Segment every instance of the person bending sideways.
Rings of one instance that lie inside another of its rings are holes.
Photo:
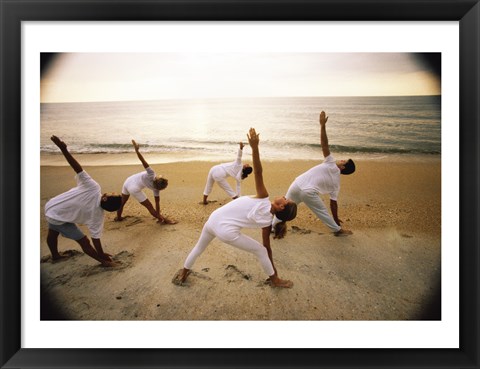
[[[120,209],[117,211],[117,215],[114,221],[121,221],[125,218],[122,216],[123,210],[126,203],[131,195],[142,205],[147,209],[152,216],[156,218],[158,223],[165,224],[176,224],[177,222],[161,215],[160,208],[160,191],[165,189],[168,185],[168,180],[159,175],[158,177],[146,161],[140,151],[140,147],[133,139],[132,141],[135,151],[145,170],[144,172],[141,172],[128,177],[124,183],[122,190],[122,201]],[[152,190],[155,198],[155,210],[152,204],[143,191],[144,188],[148,188]]]
[[[328,118],[323,110],[319,116],[320,128],[320,139],[323,155],[325,159],[322,163],[314,167],[297,177],[288,189],[286,196],[298,205],[304,202],[316,216],[338,236],[343,236],[352,234],[352,232],[341,227],[342,222],[338,216],[338,208],[337,199],[340,188],[340,174],[347,175],[355,173],[355,165],[352,159],[336,161],[330,153],[328,139],[326,131],[326,125]],[[331,216],[319,195],[324,194],[329,194],[330,199]],[[275,219],[274,225],[281,220]]]
[[[50,138],[59,148],[67,161],[76,173],[77,186],[49,200],[45,206],[45,215],[48,225],[47,244],[50,250],[53,262],[64,258],[58,251],[58,237],[60,233],[65,237],[76,241],[81,247],[85,254],[100,262],[103,266],[110,267],[118,265],[112,260],[111,255],[104,253],[100,238],[102,234],[104,222],[104,210],[112,212],[120,208],[121,204],[121,195],[102,193],[100,185],[92,179],[67,149],[67,145],[55,135]],[[88,237],[78,228],[77,224],[83,224],[88,227],[94,247],[93,248]]]
[[[180,285],[185,282],[196,259],[201,255],[212,240],[216,237],[224,243],[254,254],[260,263],[265,273],[269,276],[268,280],[271,286],[289,288],[294,285],[291,281],[280,279],[274,265],[270,241],[270,232],[274,214],[281,221],[276,228],[275,238],[281,238],[285,235],[286,229],[285,222],[294,219],[296,215],[296,204],[284,197],[277,197],[271,202],[263,180],[262,167],[259,152],[259,135],[252,127],[247,137],[252,150],[253,164],[256,192],[256,196],[242,196],[217,209],[212,213],[204,226],[199,240],[186,259],[183,269],[176,274],[172,282]],[[241,233],[242,228],[261,228],[263,244]]]
[[[242,157],[244,144],[240,141],[236,161],[229,163],[219,164],[212,167],[209,171],[203,197],[203,205],[209,204],[207,199],[213,188],[215,182],[233,199],[239,198],[241,191],[241,181],[247,178],[250,173],[252,173],[252,168],[247,164],[242,165]],[[236,189],[235,193],[227,181],[228,176],[235,178],[237,184]]]

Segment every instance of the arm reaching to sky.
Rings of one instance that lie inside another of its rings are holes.
[[[54,135],[53,136],[52,134],[51,139],[61,151],[63,154],[65,158],[70,165],[77,174],[83,171],[82,167],[78,162],[70,153],[67,148],[67,146],[61,139]]]
[[[236,196],[232,198],[234,198],[234,199],[239,197],[241,193],[241,181],[242,177],[241,176],[241,172],[235,177],[236,185]],[[237,155],[236,163],[237,165],[241,165],[242,163],[242,158],[243,150],[244,146],[245,146],[243,142],[239,142],[239,149]]]
[[[257,194],[256,198],[264,198],[269,196],[268,192],[264,184],[263,177],[263,170],[262,165],[260,160],[259,147],[259,134],[257,134],[254,128],[250,128],[249,134],[247,136],[252,151],[253,169],[255,181],[255,185]]]
[[[142,164],[145,169],[149,167],[149,165],[143,157],[143,155],[139,152],[140,146],[134,141],[136,140],[132,140],[132,143],[135,149],[135,151],[138,157]]]
[[[324,111],[323,110],[320,114],[319,120],[321,129],[320,132],[320,141],[322,149],[323,154],[325,158],[330,155],[330,153],[328,139],[326,131],[326,124],[328,120],[328,116],[326,116]]]
[[[239,149],[237,153],[236,164],[241,165],[242,161],[242,156],[243,152],[244,144],[243,142],[239,142]]]

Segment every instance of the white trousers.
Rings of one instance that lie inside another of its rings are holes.
[[[223,173],[218,173],[219,169],[217,168],[212,168],[209,172],[207,179],[206,185],[204,191],[204,195],[207,196],[211,193],[214,183],[217,182],[220,187],[232,198],[238,195],[233,190],[228,182],[227,183],[226,176],[227,178],[226,172],[222,169]]]
[[[212,240],[216,237],[223,242],[235,247],[253,254],[257,257],[262,267],[268,276],[272,276],[274,272],[273,266],[268,255],[267,249],[257,241],[239,232],[235,232],[222,230],[216,230],[207,222],[203,228],[201,235],[195,246],[190,253],[185,261],[184,266],[187,269],[191,269],[196,260],[205,250]]]
[[[295,182],[294,182],[287,191],[286,198],[291,200],[295,202],[298,206],[303,201],[307,207],[327,226],[333,231],[336,232],[342,228],[338,225],[337,225],[333,218],[330,214],[319,194],[313,191],[308,192],[301,190]],[[278,223],[277,219],[275,219],[274,224]]]

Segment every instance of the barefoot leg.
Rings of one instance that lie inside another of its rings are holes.
[[[279,278],[275,275],[272,276],[270,276],[270,280],[271,284],[269,284],[273,287],[286,288],[292,288],[294,283],[288,280],[283,280]]]
[[[152,203],[147,199],[144,201],[139,203],[142,205],[148,210],[150,214],[154,217],[161,223],[163,223],[163,220],[157,212],[153,207]]]
[[[130,196],[131,195],[126,195],[122,193],[122,202],[121,206],[119,210],[117,210],[117,216],[115,219],[116,221],[120,221],[124,219],[123,217],[122,219],[122,214],[124,206],[128,200]]]
[[[59,232],[51,229],[48,230],[47,240],[47,244],[51,253],[53,261],[58,260],[62,258],[58,251],[58,240]]]
[[[173,276],[172,283],[176,284],[181,286],[185,282],[187,278],[190,273],[190,270],[185,268],[184,268],[180,270]]]

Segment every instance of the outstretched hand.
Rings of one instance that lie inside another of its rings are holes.
[[[247,136],[249,143],[251,147],[258,147],[259,143],[259,135],[261,134],[257,134],[254,128],[250,128],[249,133]]]
[[[240,151],[241,149],[242,151],[245,145],[243,142],[239,142]]]
[[[132,139],[132,143],[136,151],[138,151],[140,147],[135,141],[135,140]]]
[[[53,136],[52,134],[51,139],[60,149],[66,149],[67,147],[67,146],[61,139],[54,135]]]
[[[319,121],[322,126],[326,124],[328,120],[328,115],[327,117],[325,113],[323,110],[320,114]]]

